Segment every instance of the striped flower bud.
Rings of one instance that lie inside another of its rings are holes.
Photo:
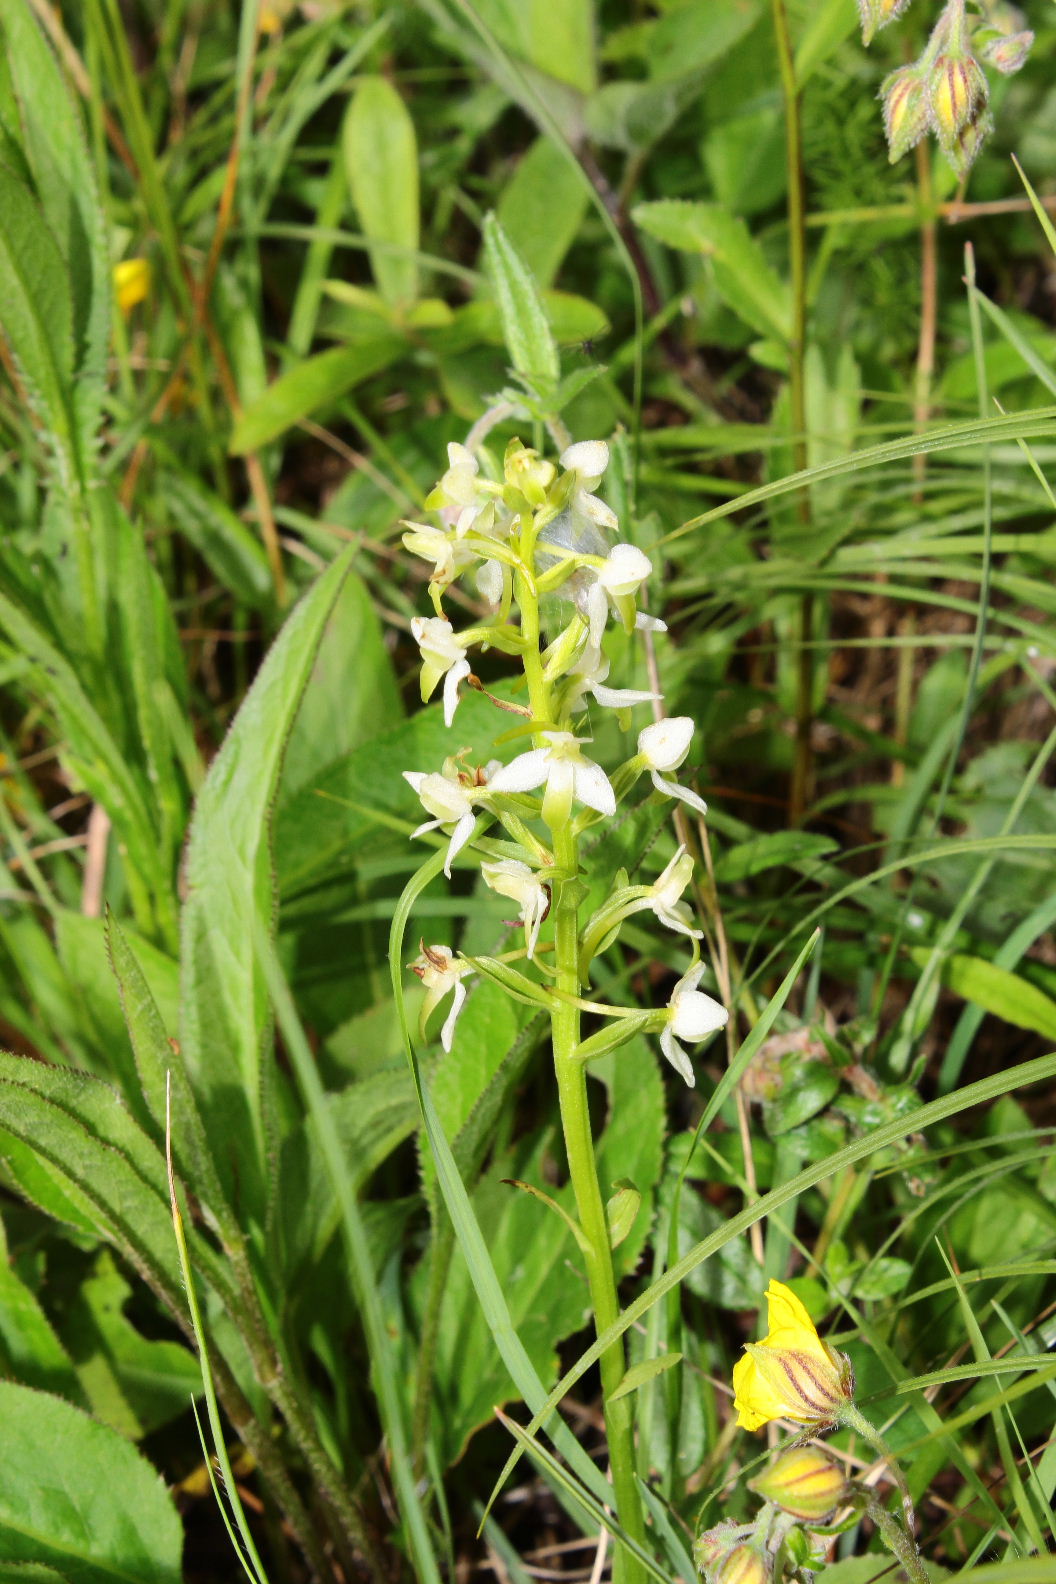
[[[764,1499],[796,1518],[811,1523],[826,1523],[846,1500],[851,1488],[841,1468],[829,1455],[817,1448],[808,1446],[793,1448],[777,1457],[763,1473],[749,1482],[749,1487]]]
[[[948,51],[939,55],[931,66],[927,86],[928,106],[943,150],[949,155],[956,147],[960,134],[978,120],[988,98],[988,84],[979,63],[971,53]]]
[[[910,0],[858,0],[864,44],[868,45],[877,32],[901,14],[908,6]]]
[[[1023,31],[1012,34],[1006,34],[992,39],[982,47],[981,53],[984,60],[1005,75],[1011,75],[1019,71],[1024,64],[1034,41],[1034,34],[1030,31]]]
[[[882,100],[885,131],[889,147],[889,157],[891,164],[895,162],[918,143],[927,130],[930,122],[930,110],[925,76],[919,62],[891,72],[882,85],[880,95]]]

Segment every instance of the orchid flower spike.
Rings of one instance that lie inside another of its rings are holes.
[[[420,648],[422,656],[421,691],[423,702],[429,699],[441,677],[445,677],[443,694],[445,723],[450,728],[459,701],[458,683],[471,674],[471,668],[460,642],[454,633],[451,623],[442,617],[427,618],[415,617],[411,623],[412,633]]]
[[[474,806],[485,798],[489,775],[500,769],[501,762],[496,760],[472,773],[460,769],[456,759],[445,760],[443,773],[403,772],[404,777],[419,797],[425,809],[433,818],[417,827],[411,834],[412,839],[442,827],[450,828],[450,840],[444,864],[444,874],[450,879],[452,861],[471,838],[475,823]]]
[[[445,1052],[450,1052],[456,1023],[465,1002],[468,992],[463,980],[464,976],[472,971],[471,964],[455,957],[450,948],[441,944],[426,947],[423,940],[419,957],[410,964],[410,968],[422,982],[427,992],[422,1009],[419,1023],[420,1037],[425,1038],[425,1028],[432,1011],[447,994],[453,992],[452,1005],[441,1031],[441,1044]]]
[[[678,768],[687,757],[694,730],[694,721],[689,717],[666,718],[643,729],[638,736],[638,756],[640,767],[649,770],[654,787],[666,796],[680,799],[702,815],[707,813],[707,805],[695,792],[663,777],[659,772],[669,772]]]
[[[550,906],[549,892],[538,876],[528,865],[513,859],[504,859],[493,862],[482,862],[481,871],[486,884],[496,892],[516,902],[521,910],[521,922],[524,926],[528,959],[533,957],[541,924],[546,917]]]
[[[681,1038],[692,1044],[698,1043],[725,1026],[730,1014],[721,1004],[696,988],[706,966],[699,961],[676,983],[668,1004],[667,1023],[660,1036],[661,1051],[690,1087],[695,1086],[695,1075],[687,1054],[679,1042]]]
[[[542,815],[552,829],[569,815],[574,799],[604,815],[615,814],[616,800],[612,786],[601,767],[580,753],[580,739],[566,731],[546,731],[541,734],[547,746],[520,754],[496,774],[490,783],[493,792],[527,793],[545,784]]]

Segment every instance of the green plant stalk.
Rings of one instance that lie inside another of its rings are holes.
[[[585,1256],[596,1330],[599,1335],[617,1320],[620,1312],[608,1225],[599,1181],[589,1114],[585,1065],[576,1058],[580,1039],[579,916],[578,839],[570,816],[551,828],[555,865],[571,877],[556,883],[553,909],[555,988],[564,995],[551,1013],[551,1033],[562,1128],[579,1223],[590,1251]],[[626,1372],[625,1350],[622,1339],[605,1350],[599,1362],[616,1513],[627,1534],[641,1545],[645,1545],[645,1522],[635,1466],[633,1394],[611,1401]],[[540,621],[535,584],[523,572],[514,575],[525,648],[523,659],[533,719],[561,730],[569,723],[552,721],[551,689],[544,676],[540,650]],[[645,1575],[639,1558],[618,1549],[614,1567],[615,1584],[644,1584]],[[533,536],[528,522],[522,523],[521,554],[530,565]]]
[[[772,0],[773,20],[785,113],[788,198],[789,252],[792,305],[792,324],[789,348],[789,383],[794,471],[803,473],[809,465],[807,433],[805,365],[807,302],[806,204],[800,121],[800,103],[785,0]],[[811,644],[814,610],[814,596],[808,592],[801,597],[799,616],[799,642],[797,672],[796,743],[790,800],[791,824],[801,823],[810,797],[812,774],[811,729],[813,708],[814,658]],[[810,493],[805,489],[797,496],[797,511],[804,530],[811,526]]]
[[[609,1232],[598,1176],[589,1115],[585,1066],[575,1058],[580,1036],[580,1010],[573,1002],[562,1000],[551,1013],[552,1041],[563,1133],[580,1226],[589,1248],[586,1258],[588,1280],[598,1335],[618,1319],[619,1309]],[[629,1535],[640,1543],[645,1542],[645,1527],[635,1468],[632,1396],[611,1400],[625,1374],[625,1355],[622,1339],[602,1353],[600,1364],[611,1469],[617,1515]],[[556,987],[572,997],[579,994],[577,879],[560,884],[554,908]],[[578,842],[568,821],[553,833],[555,862],[575,875],[578,861]],[[614,1577],[622,1584],[636,1584],[645,1577],[637,1558],[618,1552]]]

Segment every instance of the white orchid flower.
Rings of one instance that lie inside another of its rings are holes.
[[[450,727],[459,702],[458,683],[471,674],[471,668],[460,643],[454,633],[451,623],[441,617],[426,618],[414,617],[411,623],[412,634],[419,645],[422,656],[421,691],[423,702],[430,698],[441,676],[445,677],[443,693],[445,724]]]
[[[427,992],[419,1021],[420,1037],[425,1038],[425,1026],[433,1010],[447,994],[453,992],[453,1002],[441,1031],[441,1043],[445,1052],[450,1052],[456,1023],[468,993],[462,978],[472,970],[470,963],[456,958],[450,948],[441,944],[426,946],[422,941],[420,956],[409,965],[422,982]]]
[[[411,839],[442,827],[452,827],[443,872],[450,879],[452,861],[471,838],[475,823],[474,807],[487,787],[488,775],[501,766],[499,761],[492,761],[473,775],[458,768],[457,761],[449,758],[445,763],[443,773],[403,772],[404,777],[419,797],[425,809],[433,818],[419,826],[411,833]]]
[[[491,791],[522,793],[532,791],[545,783],[542,816],[552,828],[568,816],[574,799],[604,815],[613,815],[616,807],[615,793],[607,777],[599,765],[582,755],[577,738],[571,732],[547,731],[541,734],[547,746],[520,754],[495,775],[491,782]]]
[[[589,624],[589,644],[595,647],[600,646],[608,613],[610,598],[627,626],[633,623],[633,600],[641,584],[653,571],[652,563],[642,551],[627,542],[615,545],[601,566],[586,596],[586,612]]]
[[[682,895],[692,878],[693,862],[684,845],[680,845],[676,853],[650,888],[651,894],[648,903],[661,923],[675,931],[697,939],[703,938],[703,931],[693,928],[685,919],[689,909],[681,901]]]
[[[504,859],[493,862],[483,862],[480,867],[484,880],[491,889],[517,903],[521,910],[521,921],[525,930],[528,958],[533,957],[541,924],[549,909],[550,901],[548,891],[537,875],[528,865],[514,859]]]
[[[477,505],[479,489],[479,463],[468,449],[455,441],[447,446],[449,466],[435,487],[444,494],[446,504],[450,506],[471,507]]]
[[[641,767],[649,770],[654,787],[665,795],[683,801],[703,816],[707,811],[707,805],[695,792],[663,777],[660,772],[669,772],[678,768],[687,756],[694,730],[694,721],[689,717],[666,718],[643,729],[638,736],[638,756]]]
[[[402,524],[410,531],[403,533],[402,542],[411,553],[433,563],[430,583],[445,586],[460,576],[463,571],[477,559],[476,552],[467,545],[458,534],[415,522],[406,520]]]
[[[660,1043],[663,1054],[691,1088],[695,1085],[695,1075],[687,1054],[679,1042],[681,1038],[692,1044],[698,1043],[725,1026],[730,1014],[720,1003],[696,988],[706,966],[700,961],[676,983],[668,1004],[667,1023],[660,1036]]]
[[[588,643],[577,661],[568,673],[571,683],[567,707],[572,711],[576,710],[585,694],[590,693],[600,705],[606,708],[620,709],[660,699],[662,695],[640,690],[610,688],[604,685],[610,669],[609,662],[600,649]]]
[[[609,530],[618,529],[618,519],[610,507],[592,493],[606,470],[609,462],[609,447],[603,441],[584,441],[569,446],[561,455],[561,464],[568,471],[576,474],[576,484],[571,504],[572,518],[588,519],[599,527]]]

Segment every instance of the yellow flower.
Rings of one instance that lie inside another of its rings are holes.
[[[842,1405],[850,1400],[855,1385],[850,1359],[823,1343],[801,1302],[787,1286],[772,1279],[767,1290],[769,1332],[761,1344],[747,1344],[744,1356],[734,1368],[733,1379],[739,1426],[752,1431],[773,1420],[784,1419],[814,1427],[834,1423]]]
[[[145,300],[149,292],[151,284],[151,268],[149,262],[142,258],[134,258],[117,263],[113,269],[113,282],[119,309],[123,316],[127,317],[135,305]]]
[[[282,26],[282,18],[277,10],[269,6],[263,6],[259,18],[259,31],[265,35],[272,35],[280,31]]]

